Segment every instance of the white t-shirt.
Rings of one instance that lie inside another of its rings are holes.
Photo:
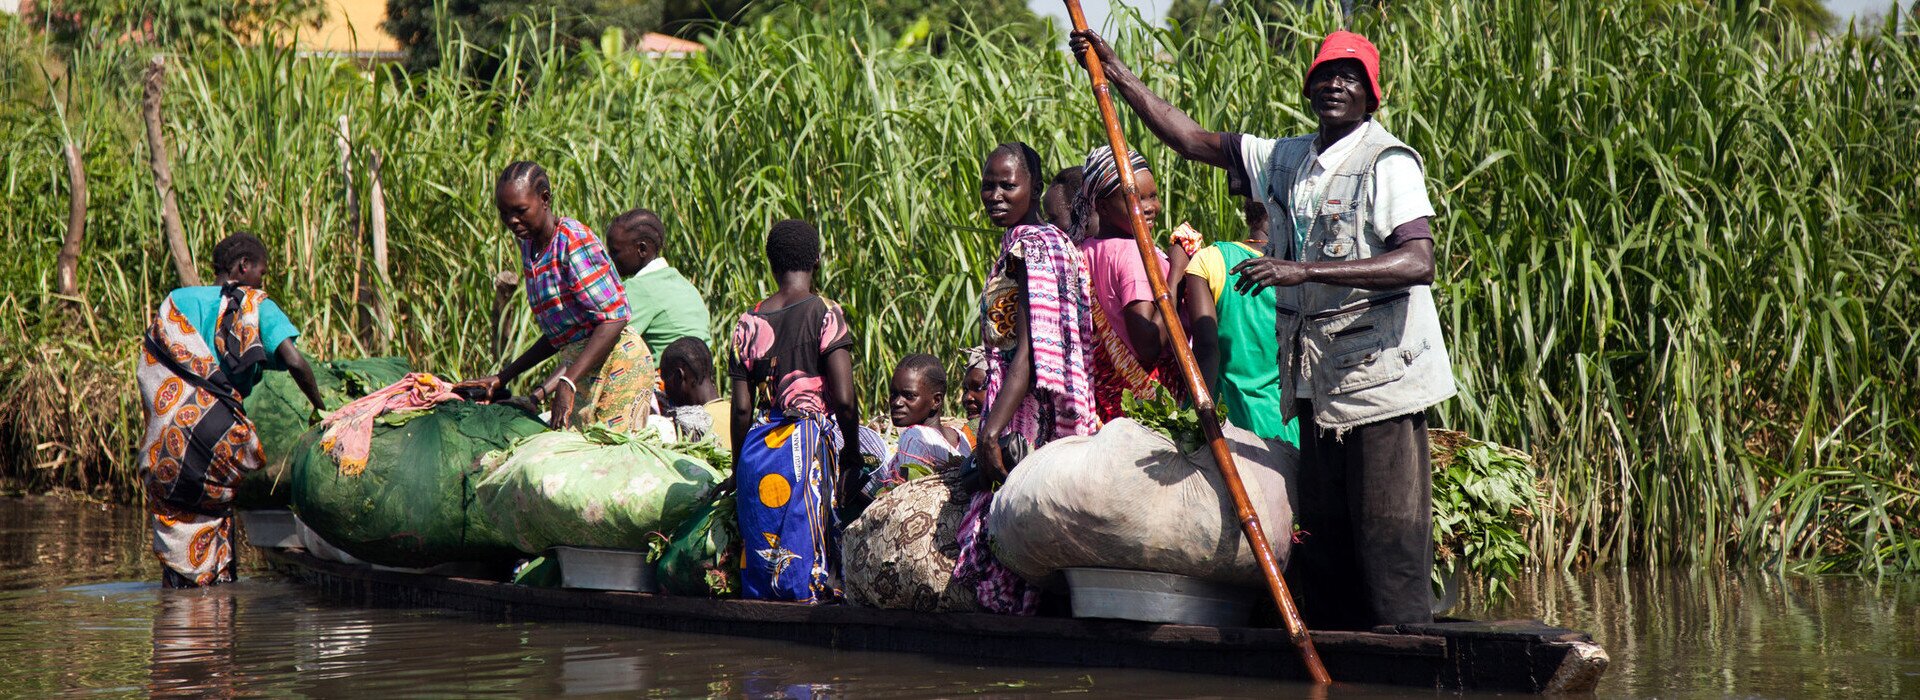
[[[1268,188],[1269,160],[1277,140],[1245,136],[1239,137],[1239,154],[1242,171],[1249,182],[1251,195],[1268,206],[1271,222],[1295,220],[1304,212],[1309,223],[1323,199],[1330,180],[1327,174],[1338,169],[1358,146],[1367,130],[1379,127],[1369,120],[1322,152],[1311,149],[1306,158],[1311,161],[1306,174],[1296,185],[1293,195],[1297,211],[1289,213],[1279,211],[1280,204],[1270,197]],[[1385,236],[1401,225],[1435,213],[1428,196],[1419,162],[1408,152],[1396,150],[1382,155],[1375,163],[1373,182],[1375,190],[1368,218]]]
[[[1319,209],[1331,179],[1326,175],[1338,169],[1355,150],[1367,129],[1380,128],[1369,120],[1323,152],[1311,148],[1306,158],[1312,162],[1295,186],[1293,197],[1296,209],[1292,212],[1281,211],[1281,204],[1272,198],[1268,187],[1269,161],[1277,140],[1238,135],[1240,168],[1230,179],[1241,178],[1250,185],[1249,194],[1267,206],[1270,223],[1292,222],[1296,228],[1310,225]],[[1385,238],[1400,225],[1434,215],[1418,160],[1404,151],[1394,150],[1382,155],[1375,163],[1373,182],[1375,190],[1368,219]],[[1296,233],[1283,227],[1275,228],[1269,225],[1276,243]],[[1307,368],[1303,364],[1294,380],[1305,387]]]

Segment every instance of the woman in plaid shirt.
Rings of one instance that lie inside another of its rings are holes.
[[[604,423],[616,431],[637,432],[645,427],[654,381],[654,362],[640,334],[628,329],[630,313],[624,289],[602,242],[581,222],[552,213],[549,177],[539,165],[524,160],[508,165],[497,181],[494,199],[502,222],[518,241],[529,303],[543,338],[494,375],[464,382],[458,386],[478,388],[492,398],[505,398],[507,383],[553,356],[560,355],[563,369],[534,391],[533,399],[547,403],[554,428]]]

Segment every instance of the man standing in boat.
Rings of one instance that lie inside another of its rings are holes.
[[[1228,170],[1230,190],[1261,201],[1269,210],[1269,242],[1263,254],[1235,267],[1243,291],[1275,286],[1283,408],[1300,419],[1299,536],[1288,571],[1310,626],[1351,629],[1431,621],[1431,477],[1425,409],[1454,395],[1455,388],[1430,287],[1434,272],[1430,206],[1418,154],[1371,119],[1381,100],[1378,51],[1364,36],[1340,30],[1326,37],[1306,74],[1304,94],[1319,122],[1318,133],[1276,140],[1211,131],[1146,88],[1095,32],[1072,34],[1075,56],[1091,47],[1120,95],[1164,143],[1184,157]]]

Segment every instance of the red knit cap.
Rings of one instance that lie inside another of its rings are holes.
[[[1340,29],[1328,35],[1324,40],[1306,75],[1310,78],[1314,70],[1328,62],[1344,59],[1358,59],[1363,65],[1370,83],[1370,87],[1377,103],[1383,102],[1379,77],[1379,51],[1365,36]],[[1306,89],[1303,85],[1303,94]]]

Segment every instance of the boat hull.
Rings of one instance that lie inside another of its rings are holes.
[[[329,596],[367,605],[447,608],[517,619],[581,621],[682,632],[755,637],[854,651],[881,651],[1083,667],[1117,667],[1296,680],[1308,678],[1284,630],[1262,628],[1223,628],[1080,619],[1015,617],[975,613],[926,613],[842,606],[812,606],[779,602],[667,596],[640,593],[527,587],[489,580],[377,570],[318,559],[296,549],[262,549],[261,554],[272,568]],[[1451,690],[1482,690],[1531,693],[1591,691],[1608,665],[1606,655],[1586,634],[1529,621],[1433,623],[1372,632],[1317,631],[1312,634],[1321,656],[1335,680]]]

